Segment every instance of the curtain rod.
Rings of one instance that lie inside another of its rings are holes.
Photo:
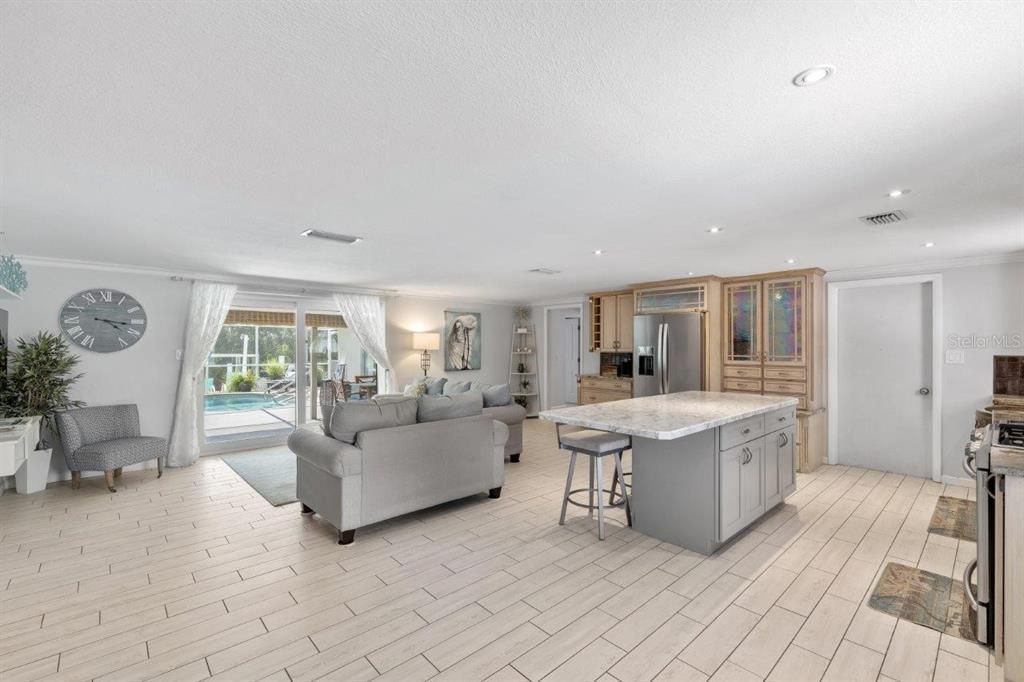
[[[239,293],[254,293],[273,296],[311,298],[328,298],[337,293],[389,296],[396,296],[398,291],[385,289],[366,289],[354,287],[342,287],[326,288],[312,284],[308,286],[300,286],[285,284],[277,285],[263,282],[243,281],[226,277],[186,277],[178,275],[170,276],[171,281],[186,282],[207,282],[229,284],[236,284],[239,288]]]

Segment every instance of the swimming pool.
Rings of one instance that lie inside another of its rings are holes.
[[[268,408],[281,407],[281,405],[262,393],[234,393],[208,394],[204,396],[205,413],[219,413],[255,410]]]

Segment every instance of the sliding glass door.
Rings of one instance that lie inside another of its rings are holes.
[[[329,393],[341,400],[366,400],[377,394],[377,367],[338,313],[306,301],[283,302],[272,298],[262,301],[247,297],[230,310],[205,367],[201,414],[203,450],[210,453],[283,444],[296,425],[323,419],[321,403]]]
[[[256,439],[277,437],[283,439],[293,430],[296,422],[297,381],[295,312],[291,311],[233,308],[228,315],[206,365],[203,402],[204,432],[206,443],[213,445]]]

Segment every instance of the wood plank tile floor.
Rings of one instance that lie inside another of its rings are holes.
[[[507,480],[500,501],[482,495],[360,530],[353,546],[338,547],[334,531],[317,517],[300,516],[297,505],[272,508],[215,456],[156,479],[154,471],[127,473],[116,495],[105,492],[100,479],[85,479],[79,492],[62,483],[34,496],[0,496],[0,680],[26,680],[427,680],[912,680],[1002,680],[1001,672],[983,648],[868,609],[865,601],[886,561],[893,560],[947,575],[959,574],[975,552],[973,544],[926,533],[939,494],[968,497],[972,491],[915,478],[838,466],[799,476],[797,492],[744,536],[712,557],[704,557],[626,529],[622,511],[613,511],[608,539],[598,543],[593,523],[577,508],[564,528],[556,525],[568,457],[556,450],[552,426],[530,419],[521,464],[506,464]]]

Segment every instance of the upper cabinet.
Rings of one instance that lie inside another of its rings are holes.
[[[631,352],[633,344],[633,292],[618,292],[616,293],[596,294],[590,295],[590,352]]]
[[[723,288],[723,386],[725,390],[794,396],[798,398],[801,410],[809,410],[823,403],[822,386],[824,366],[823,272],[815,269],[766,275],[726,281]]]
[[[801,276],[764,281],[764,360],[766,364],[803,366],[806,361],[805,353],[806,323],[805,303],[806,277]]]
[[[739,364],[761,363],[761,281],[742,281],[724,284],[725,315],[725,340],[724,357],[726,363]]]
[[[707,310],[708,302],[708,282],[696,282],[691,284],[643,289],[635,292],[636,304],[635,303],[636,314],[653,314],[671,312],[701,312]]]

